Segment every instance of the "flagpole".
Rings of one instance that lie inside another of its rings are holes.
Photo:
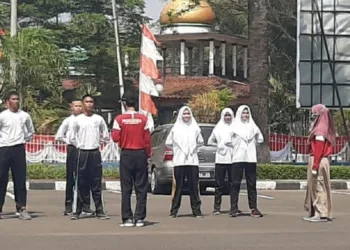
[[[139,73],[139,100],[138,105],[139,103],[139,110],[138,108],[139,113],[143,113],[141,111],[141,92],[140,79],[142,67],[141,66],[141,56],[142,56],[141,54],[143,42],[143,25],[141,25],[141,35],[140,56],[139,65],[140,63],[139,68],[140,68]]]
[[[118,24],[116,8],[116,2],[115,0],[111,0],[112,2],[112,8],[114,25],[115,39],[116,47],[117,59],[118,69],[118,73],[120,92],[120,98],[123,96],[124,92],[123,76],[121,58],[120,52],[119,37]],[[125,108],[122,102],[121,103],[121,107],[122,113],[125,113]]]

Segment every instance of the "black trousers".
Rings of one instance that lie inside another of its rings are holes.
[[[23,144],[7,147],[1,147],[0,150],[0,212],[4,204],[7,189],[9,173],[10,168],[14,185],[14,190],[16,205],[16,207],[21,208],[26,207],[27,203],[27,196],[26,181],[27,169],[26,160],[25,145]]]
[[[77,161],[78,151],[75,146],[71,145],[68,145],[67,148],[66,169],[66,181],[65,202],[65,209],[68,213],[72,211],[73,202],[74,198],[73,195],[74,191],[73,191],[75,183],[75,179],[77,171]],[[90,208],[90,200],[89,198],[88,205]]]
[[[81,210],[89,209],[90,205],[90,189],[91,191],[92,197],[95,204],[97,214],[104,213],[104,207],[102,193],[102,162],[101,155],[99,149],[92,150],[78,150],[77,154],[78,174],[77,178],[78,189],[77,210],[72,212],[79,214],[83,211]]]
[[[223,191],[228,187],[225,183],[225,178],[227,174],[229,182],[230,194],[232,191],[232,164],[215,164],[215,178],[216,184],[214,202],[214,210],[216,211],[220,211],[222,200]]]
[[[243,176],[243,171],[245,174],[246,183],[247,187],[248,195],[249,208],[252,209],[256,209],[257,207],[257,201],[256,178],[257,174],[256,172],[257,168],[257,164],[255,163],[239,162],[241,163],[235,163],[233,164],[232,173],[232,181],[231,204],[231,212],[232,212],[238,209],[238,202],[240,190],[241,183]]]
[[[175,215],[177,214],[181,204],[182,193],[182,189],[186,178],[187,180],[187,184],[189,189],[190,197],[190,201],[193,215],[201,215],[201,202],[199,194],[199,166],[175,166],[173,172],[173,181],[172,200],[172,204],[170,212],[171,215]]]
[[[123,221],[130,219],[135,221],[139,220],[143,220],[146,218],[146,214],[148,183],[148,168],[147,155],[145,150],[132,150],[124,149],[121,151],[120,162],[120,177],[122,197],[121,208],[121,216]],[[136,196],[136,204],[135,213],[134,215],[131,206],[131,198],[133,187],[134,185]]]

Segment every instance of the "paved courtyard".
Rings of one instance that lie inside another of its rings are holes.
[[[9,192],[5,209],[5,218],[0,221],[0,238],[1,250],[37,250],[41,249],[58,250],[64,249],[69,250],[139,250],[181,250],[224,250],[240,249],[279,250],[284,249],[333,250],[337,249],[350,250],[350,191],[334,191],[334,221],[329,223],[313,224],[302,221],[304,191],[259,191],[259,204],[261,211],[265,213],[265,217],[260,219],[251,218],[247,216],[236,218],[229,218],[227,213],[228,203],[228,196],[224,197],[223,209],[227,212],[219,216],[211,216],[213,196],[209,195],[202,196],[202,208],[205,218],[197,219],[190,217],[189,201],[188,197],[184,196],[179,218],[172,219],[167,216],[170,205],[170,196],[149,196],[148,205],[148,226],[141,228],[120,228],[118,225],[120,221],[120,194],[109,191],[104,191],[104,197],[110,220],[104,221],[93,218],[71,221],[66,217],[62,217],[64,195],[64,191],[29,191],[29,209],[35,218],[31,221],[20,221],[13,215],[14,207],[13,196]],[[247,196],[243,191],[240,200],[240,209],[247,212]]]

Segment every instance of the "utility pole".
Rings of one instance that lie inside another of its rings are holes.
[[[11,19],[10,23],[11,27],[11,37],[15,37],[17,34],[17,14],[18,0],[11,0]],[[16,70],[16,59],[13,54],[10,60],[10,76],[11,84],[14,84],[12,85],[17,86],[17,82],[16,81],[17,77]],[[22,94],[22,87],[20,83],[19,86],[20,107],[21,109],[23,105]]]
[[[116,2],[115,0],[111,0],[112,2],[112,8],[114,25],[115,37],[116,47],[117,59],[118,69],[118,73],[120,92],[120,99],[124,93],[123,76],[122,67],[120,50],[119,39],[119,32],[117,15],[116,8]],[[125,108],[122,102],[121,103],[121,108],[123,114],[125,112]]]

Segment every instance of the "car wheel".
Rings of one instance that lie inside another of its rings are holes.
[[[162,190],[161,191],[161,186],[159,185],[157,176],[155,168],[153,168],[151,172],[151,179],[150,184],[151,192],[154,194],[160,194]]]

